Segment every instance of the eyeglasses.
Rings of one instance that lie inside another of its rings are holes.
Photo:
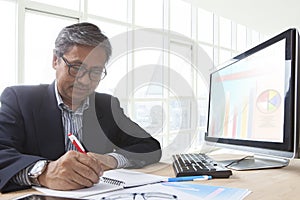
[[[71,64],[67,59],[62,56],[61,57],[63,61],[64,61],[68,68],[68,72],[70,76],[79,78],[83,77],[87,72],[89,75],[89,77],[91,81],[99,81],[104,79],[107,74],[106,68],[105,67],[100,69],[101,68],[96,67],[93,69],[87,70],[84,64]]]
[[[127,193],[115,194],[107,197],[103,197],[102,200],[135,200],[138,195],[142,196],[144,200],[176,200],[178,199],[176,195],[169,194],[165,193],[155,192],[150,192],[146,193]]]

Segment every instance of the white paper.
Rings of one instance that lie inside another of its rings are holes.
[[[80,198],[87,197],[93,195],[99,194],[122,189],[125,187],[130,187],[143,185],[147,184],[160,182],[166,179],[165,177],[161,176],[154,175],[148,174],[143,173],[130,170],[122,169],[114,169],[116,170],[112,170],[106,171],[104,172],[103,177],[107,177],[112,179],[116,179],[116,180],[125,182],[125,184],[123,185],[116,185],[104,183],[100,181],[99,183],[94,185],[93,187],[81,189],[77,190],[67,191],[54,190],[42,187],[35,187],[33,188],[45,194],[54,196],[54,195],[62,197],[76,197]]]
[[[166,177],[156,175],[148,174],[143,173],[131,170],[121,169],[114,169],[116,170],[112,170],[106,171],[104,172],[103,177],[106,177],[114,179],[121,181],[125,183],[123,186],[126,188],[127,187],[139,186],[147,184],[156,183],[161,182],[167,179]]]
[[[123,189],[123,187],[104,183],[97,183],[99,184],[95,184],[93,187],[76,190],[67,191],[55,190],[42,187],[35,187],[33,188],[45,194],[54,196],[65,197],[75,197],[80,198],[87,197],[93,195],[104,193],[111,191],[113,191]]]

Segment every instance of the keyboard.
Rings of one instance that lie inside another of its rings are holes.
[[[228,178],[231,174],[232,176],[232,171],[216,161],[207,155],[203,153],[187,153],[185,154],[178,154],[172,155],[173,161],[173,168],[176,174],[176,177],[189,176],[205,175],[209,175],[213,177],[214,178]]]

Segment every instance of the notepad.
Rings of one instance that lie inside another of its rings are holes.
[[[165,181],[166,177],[143,173],[130,170],[122,169],[114,169],[116,170],[111,170],[104,172],[103,176],[100,178],[100,182],[92,187],[76,190],[68,191],[54,190],[46,188],[40,187],[35,187],[33,188],[45,194],[49,195],[65,197],[75,197],[80,198],[92,196],[98,194],[119,190],[126,188],[128,188],[145,185]]]
[[[166,180],[166,177],[149,174],[147,174],[135,171],[123,169],[117,169],[115,170],[105,171],[102,177],[101,176],[102,182],[110,183],[123,186],[125,188],[133,187],[138,186],[154,183],[162,182],[162,181]]]

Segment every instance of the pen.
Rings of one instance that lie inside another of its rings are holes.
[[[76,137],[77,136],[74,136],[71,132],[70,134],[69,132],[68,137],[71,141],[74,146],[75,146],[78,151],[82,153],[86,153],[86,152],[83,146],[80,142]]]
[[[204,180],[208,180],[212,179],[212,176],[204,175],[200,175],[202,176],[185,176],[181,177],[169,178],[167,180],[168,182],[172,182],[187,181],[191,181]]]

